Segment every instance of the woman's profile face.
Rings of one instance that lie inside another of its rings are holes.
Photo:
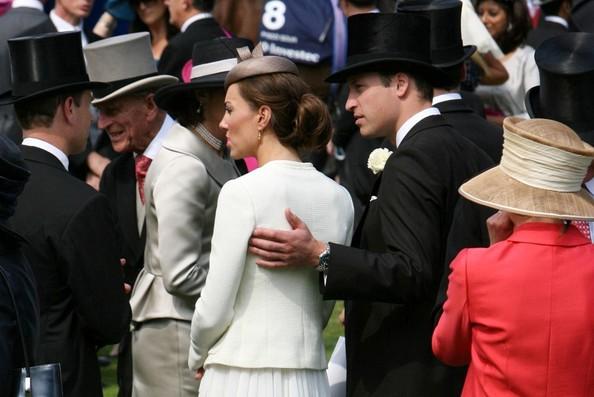
[[[481,20],[490,34],[495,40],[499,39],[506,30],[508,26],[508,16],[506,10],[498,3],[492,0],[485,0],[480,3],[478,7],[478,14]]]
[[[255,155],[258,145],[258,113],[252,109],[248,102],[244,100],[240,93],[238,83],[229,86],[225,98],[225,112],[219,126],[226,131],[227,146],[230,151],[230,156],[235,159],[240,159],[246,157]]]
[[[167,8],[163,0],[141,0],[136,3],[135,10],[139,17],[142,22],[148,26],[150,26],[163,20],[164,20]]]

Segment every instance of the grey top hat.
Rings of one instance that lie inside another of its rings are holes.
[[[109,83],[109,87],[92,91],[95,97],[92,103],[98,104],[111,100],[120,96],[148,89],[156,89],[177,82],[178,78],[168,75],[158,75],[156,64],[152,56],[149,32],[140,32],[112,37],[89,44],[83,49],[87,63],[87,70],[93,81]]]

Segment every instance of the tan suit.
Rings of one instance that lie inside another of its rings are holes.
[[[130,302],[132,307],[134,328],[133,335],[134,379],[133,396],[196,396],[198,384],[187,366],[190,326],[195,304],[203,287],[208,269],[211,240],[218,195],[223,183],[239,175],[232,163],[217,156],[213,150],[196,135],[179,125],[175,125],[163,142],[163,146],[149,169],[145,183],[146,232],[147,236],[144,267],[137,278]]]

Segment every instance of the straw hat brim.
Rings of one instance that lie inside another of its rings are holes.
[[[92,102],[93,105],[97,105],[124,95],[144,90],[155,89],[179,82],[177,77],[166,75],[158,75],[149,77],[135,81],[112,92],[102,97],[94,99]]]
[[[460,186],[459,193],[466,198],[476,203],[503,211],[522,215],[571,220],[594,220],[594,199],[583,188],[579,192],[565,193],[531,187],[518,181],[504,173],[499,165],[482,173]]]

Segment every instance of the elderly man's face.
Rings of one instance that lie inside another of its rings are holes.
[[[62,7],[63,11],[68,15],[80,20],[88,17],[92,9],[94,0],[57,0],[56,7]]]
[[[156,132],[151,130],[150,123],[154,113],[152,95],[142,97],[134,96],[126,96],[118,98],[102,103],[96,105],[99,111],[98,127],[106,131],[111,141],[113,149],[118,153],[131,152],[141,153],[146,149]]]

